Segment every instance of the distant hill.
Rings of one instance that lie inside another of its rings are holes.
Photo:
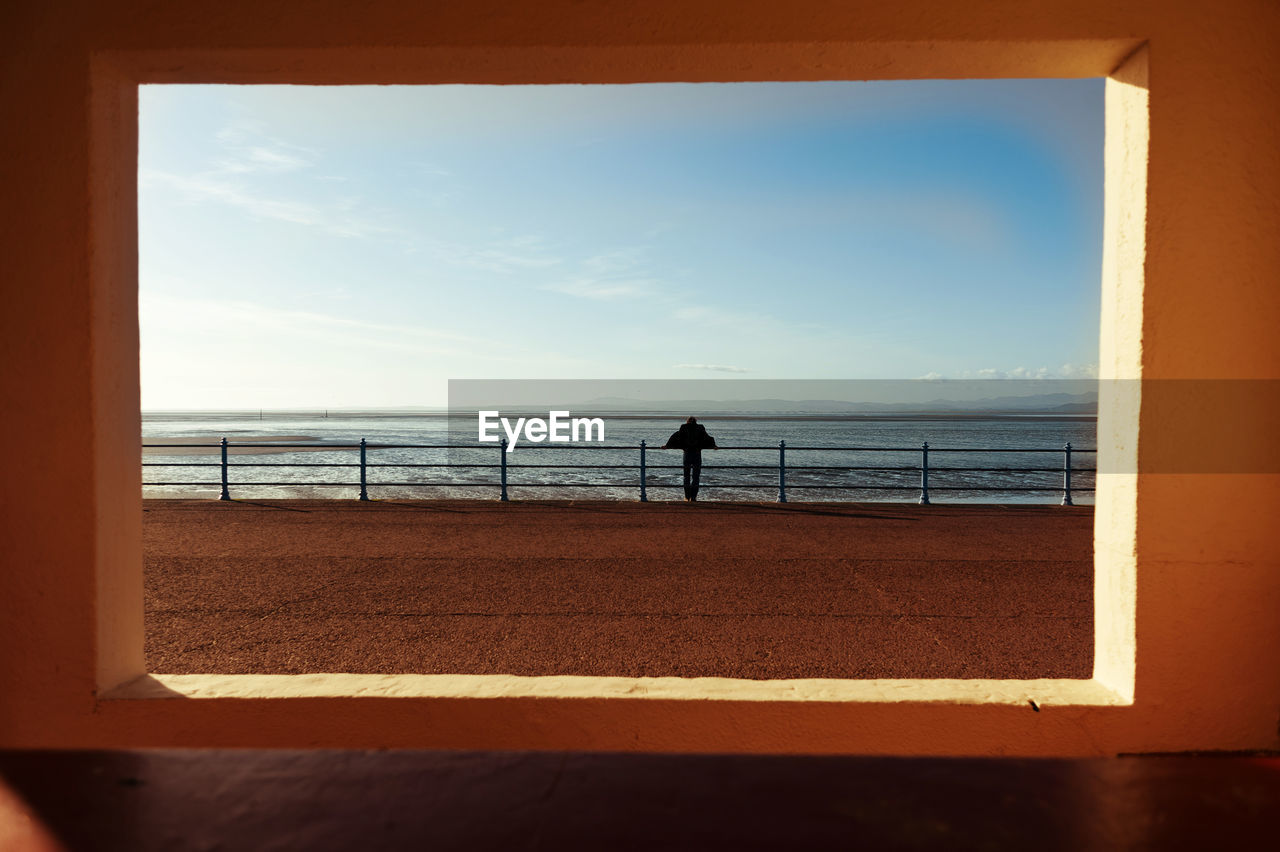
[[[739,400],[693,399],[674,400],[670,399],[641,400],[611,396],[572,401],[551,400],[534,407],[528,404],[506,405],[496,402],[480,406],[497,408],[509,413],[536,414],[538,410],[569,410],[576,414],[612,414],[623,416],[655,413],[795,417],[822,415],[849,417],[943,415],[970,416],[987,414],[1016,416],[1039,415],[1089,417],[1097,414],[1097,393],[1053,393],[1031,395],[994,397],[968,401],[941,399],[910,403],[857,402],[826,399],[791,400],[774,398]],[[450,413],[448,408],[430,406],[404,406],[395,408],[310,410],[143,411],[143,420],[257,419],[261,417],[283,418],[351,418],[439,417]],[[460,410],[454,414],[461,416],[466,411]]]
[[[777,399],[722,400],[639,400],[616,397],[601,397],[587,400],[579,405],[599,411],[690,411],[710,413],[743,412],[781,414],[896,414],[958,413],[1056,414],[1097,415],[1097,398],[1095,393],[1068,394],[1054,393],[1022,396],[1005,396],[966,401],[939,399],[913,403],[856,402],[824,399],[791,400]]]

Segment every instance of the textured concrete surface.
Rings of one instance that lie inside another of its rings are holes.
[[[1092,661],[1092,511],[1089,507],[676,503],[563,502],[559,503],[275,501],[269,502],[147,501],[144,510],[147,666],[154,673],[291,673],[312,672],[841,678],[915,677],[980,678],[1090,677]]]

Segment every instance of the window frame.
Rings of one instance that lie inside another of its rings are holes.
[[[1147,120],[1146,49],[1138,39],[1037,43],[910,43],[722,46],[699,56],[675,48],[597,47],[388,50],[381,49],[99,52],[91,63],[90,134],[91,269],[97,518],[95,711],[127,745],[497,748],[848,752],[909,754],[1094,753],[1117,736],[1115,717],[1133,709],[1139,647],[1135,629],[1137,474],[1099,473],[1095,513],[1095,673],[1091,680],[841,680],[755,681],[715,678],[516,677],[501,675],[156,675],[144,671],[138,373],[137,138],[138,86],[151,83],[562,83],[820,79],[912,79],[949,76],[1014,77],[1107,76],[1105,210],[1100,379],[1141,379],[1142,292],[1145,285]],[[1099,418],[1099,470],[1136,470],[1140,399],[1102,392]]]

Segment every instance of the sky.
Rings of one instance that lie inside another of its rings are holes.
[[[884,379],[1081,378],[1096,373],[1102,237],[1103,83],[1102,79],[531,86],[142,86],[140,95],[139,204],[141,371],[143,409],[367,408],[444,405],[450,379]]]

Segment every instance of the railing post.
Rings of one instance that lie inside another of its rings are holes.
[[[928,454],[929,444],[925,441],[922,445],[921,489],[921,493],[919,501],[919,505],[930,505],[928,489]]]
[[[642,439],[640,443],[640,469],[639,467],[640,502],[647,502],[646,479],[646,441]]]
[[[1072,446],[1070,442],[1066,442],[1064,449],[1063,490],[1062,505],[1067,506],[1073,505],[1071,493],[1071,458]]]
[[[507,481],[507,450],[508,440],[503,438],[500,445],[501,461],[501,477],[500,475],[501,489],[500,500],[504,502],[508,502]]]
[[[366,458],[366,439],[362,438],[360,442],[360,488],[359,501],[369,501],[367,490],[367,478],[366,469],[367,465]]]
[[[786,493],[785,466],[785,441],[779,441],[779,457],[778,502],[783,503],[787,502]]]
[[[225,501],[230,501],[228,482],[228,440],[224,437],[221,441],[221,489],[220,500]]]

